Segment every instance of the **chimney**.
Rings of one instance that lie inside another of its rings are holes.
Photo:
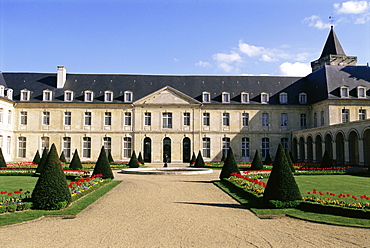
[[[66,80],[66,68],[63,66],[57,66],[57,88],[60,89],[64,87]]]

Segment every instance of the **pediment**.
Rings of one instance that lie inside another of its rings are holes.
[[[140,99],[133,104],[150,104],[157,105],[155,104],[166,105],[178,105],[197,104],[201,104],[198,101],[175,89],[171,87],[167,86],[153,93],[152,93],[145,97]]]

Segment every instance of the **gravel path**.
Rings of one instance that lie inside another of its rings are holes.
[[[335,226],[312,223],[289,218],[269,219],[260,219],[239,204],[215,186],[210,181],[218,179],[219,171],[215,171],[211,174],[197,175],[131,175],[115,174],[116,179],[124,181],[73,219],[64,219],[55,217],[45,218],[24,224],[0,228],[1,247],[177,247],[370,247],[370,230],[366,229]]]

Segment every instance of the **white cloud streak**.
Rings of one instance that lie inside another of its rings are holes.
[[[305,76],[311,73],[311,68],[309,64],[297,62],[293,63],[285,62],[284,63],[280,65],[278,69],[274,74],[277,75],[296,76]]]
[[[370,6],[370,2],[364,1],[346,1],[348,2],[340,3],[336,3],[333,5],[337,13],[342,14],[360,14],[364,13],[369,10]]]

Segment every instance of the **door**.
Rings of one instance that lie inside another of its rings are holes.
[[[183,139],[183,162],[185,163],[190,162],[191,150],[191,146],[190,139],[187,137]]]
[[[151,161],[151,139],[147,137],[144,140],[144,159],[143,157],[144,162],[146,162],[150,163]]]
[[[171,162],[171,139],[167,137],[163,140],[163,162]]]

